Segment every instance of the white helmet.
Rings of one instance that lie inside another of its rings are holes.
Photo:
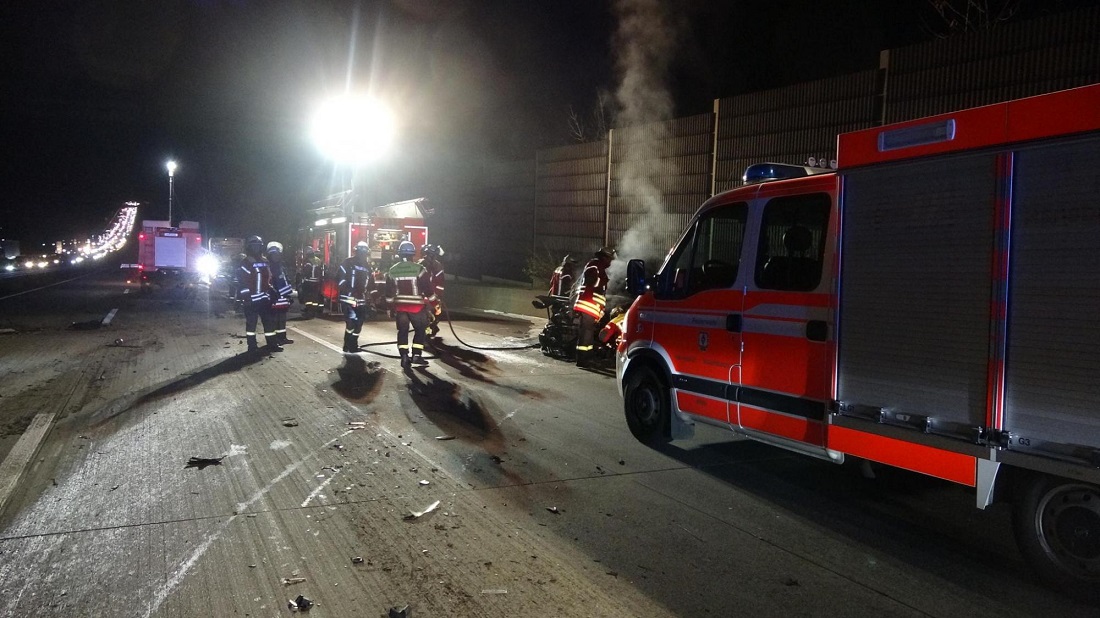
[[[283,249],[283,245],[276,241],[272,241],[267,244],[267,251],[269,252],[273,250],[277,250],[281,253]]]

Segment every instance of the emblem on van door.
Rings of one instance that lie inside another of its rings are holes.
[[[709,343],[709,338],[707,332],[701,331],[698,338],[698,346],[701,351],[706,351]]]

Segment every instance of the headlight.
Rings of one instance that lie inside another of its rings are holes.
[[[204,254],[198,258],[196,265],[198,272],[205,277],[212,280],[217,274],[219,269],[219,261],[213,254]]]

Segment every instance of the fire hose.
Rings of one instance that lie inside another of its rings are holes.
[[[474,350],[497,351],[501,351],[531,349],[540,347],[539,343],[530,344],[518,346],[498,346],[494,347],[476,346],[463,340],[456,334],[449,312],[444,302],[440,301],[442,313],[454,338],[463,346]],[[391,345],[397,342],[378,342],[360,346],[360,348],[366,348],[381,345]],[[394,356],[372,351],[372,353],[391,358],[395,358]],[[433,355],[426,358],[437,358],[439,355]]]

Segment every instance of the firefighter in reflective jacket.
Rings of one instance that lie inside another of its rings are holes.
[[[422,357],[429,312],[431,307],[438,302],[430,273],[422,264],[411,261],[416,252],[415,246],[409,241],[402,241],[398,248],[399,261],[387,271],[385,280],[387,301],[396,320],[398,339],[398,350],[400,354],[402,367],[407,368],[414,364],[419,365],[427,365],[427,360]],[[410,327],[413,332],[413,341],[410,351],[409,336]]]
[[[324,276],[323,264],[312,246],[305,247],[300,274],[302,278],[299,291],[299,300],[303,305],[303,316],[308,318],[322,313],[323,309],[321,290],[321,282]]]
[[[276,292],[271,283],[269,264],[263,255],[264,247],[262,239],[258,236],[252,236],[247,239],[245,246],[245,257],[241,261],[236,272],[238,299],[242,301],[246,324],[246,338],[249,352],[258,351],[256,331],[257,321],[261,322],[264,328],[266,349],[274,353],[282,350],[277,339],[272,318],[271,305]]]
[[[354,255],[347,258],[340,264],[338,286],[341,304],[345,313],[345,332],[343,350],[346,354],[359,352],[358,338],[368,309],[369,296],[374,287],[373,273],[369,261],[370,249],[368,243],[361,241],[356,244]]]
[[[271,283],[277,294],[272,299],[271,309],[276,342],[282,345],[294,343],[286,335],[287,314],[292,303],[291,297],[293,290],[287,279],[282,258],[282,244],[273,240],[267,244],[267,258],[271,275]]]
[[[574,275],[576,262],[570,255],[566,255],[559,266],[554,271],[551,278],[548,294],[552,296],[568,297],[572,294],[572,290],[574,283]]]
[[[588,364],[595,342],[596,324],[603,316],[606,304],[606,289],[608,282],[607,270],[614,257],[614,250],[603,246],[586,264],[581,275],[581,288],[574,305],[574,310],[579,318],[579,330],[576,363],[580,368]]]
[[[443,247],[437,245],[424,245],[421,252],[424,256],[420,262],[428,272],[438,300],[429,306],[428,323],[426,334],[432,337],[437,337],[439,330],[439,322],[442,311],[442,304],[445,287],[445,280],[444,267],[441,259],[444,253]]]

